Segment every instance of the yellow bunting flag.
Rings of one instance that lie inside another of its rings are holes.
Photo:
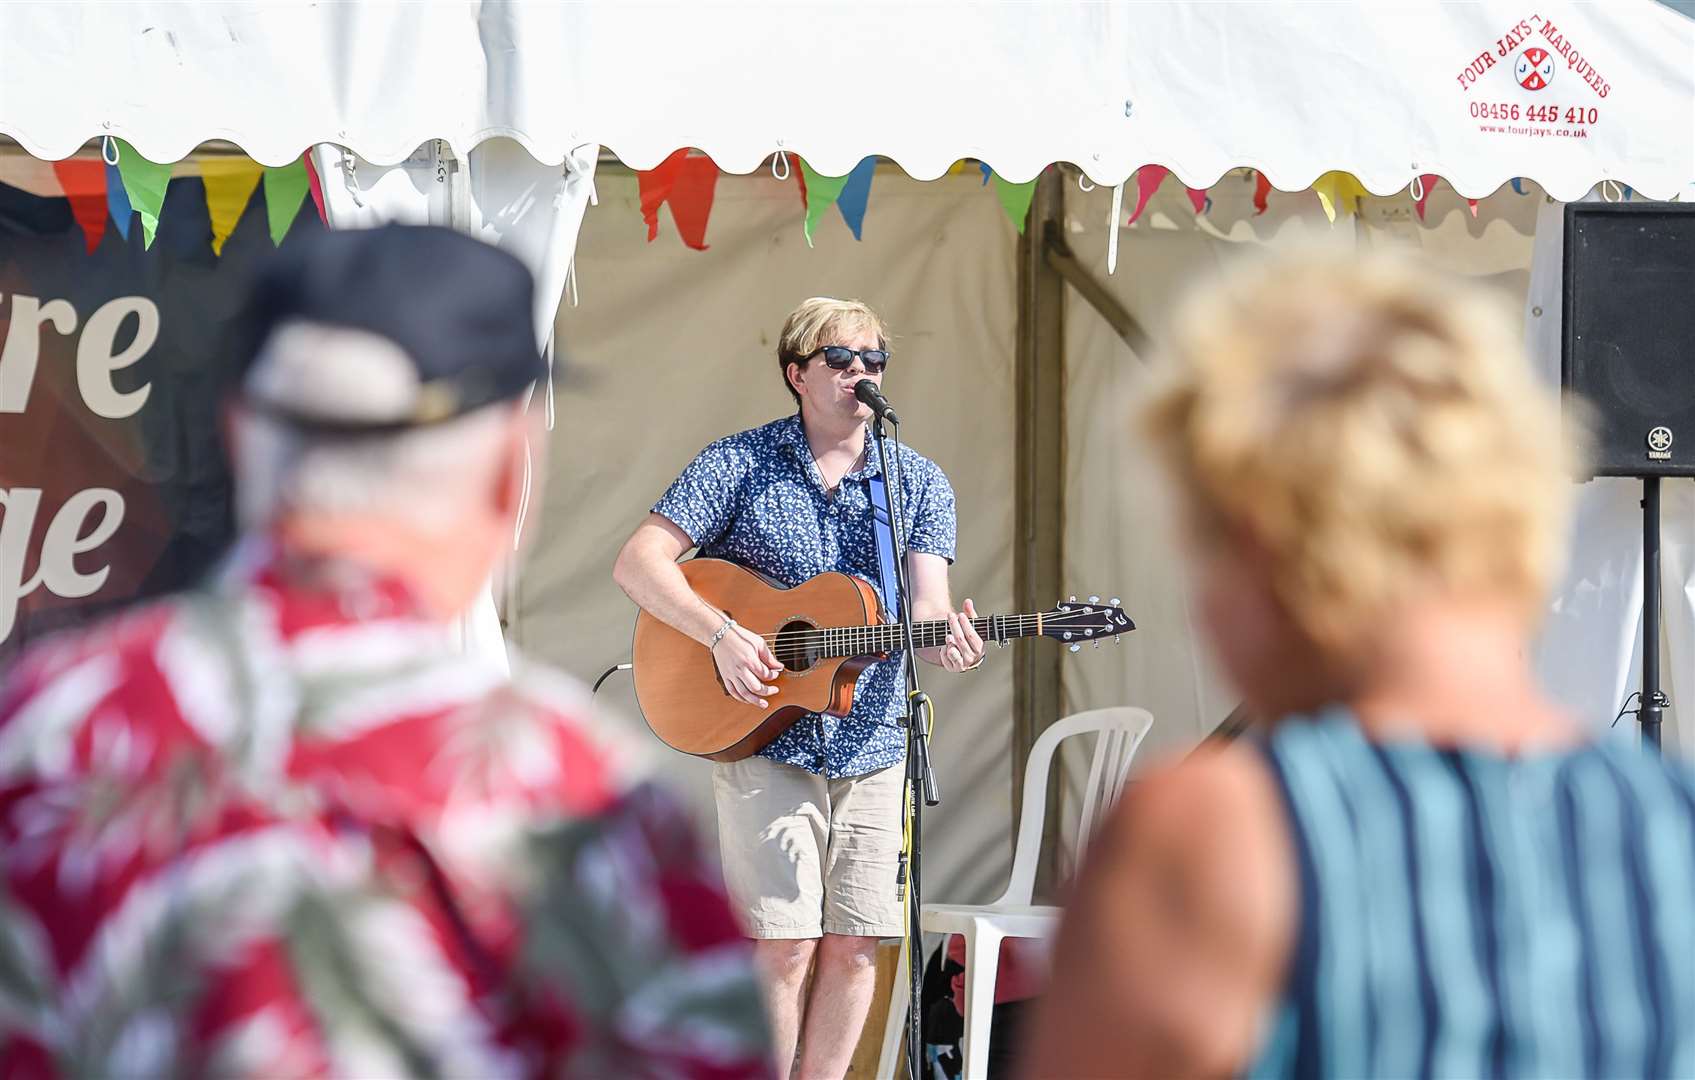
[[[215,254],[221,254],[221,249],[239,221],[263,174],[263,166],[247,158],[211,158],[200,161],[200,169],[206,191],[207,204],[212,230],[212,247]]]
[[[1312,184],[1312,189],[1319,199],[1328,220],[1333,224],[1339,213],[1357,215],[1360,197],[1371,194],[1352,174],[1340,171],[1331,171],[1323,174]]]

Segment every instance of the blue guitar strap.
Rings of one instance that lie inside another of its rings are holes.
[[[873,516],[874,532],[878,555],[880,585],[886,609],[891,621],[898,621],[901,616],[892,519],[884,475],[879,472],[868,479]]]

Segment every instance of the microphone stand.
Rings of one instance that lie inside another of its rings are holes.
[[[928,744],[929,724],[933,714],[930,698],[921,691],[918,675],[910,588],[906,564],[903,494],[897,476],[891,474],[882,415],[874,409],[873,435],[889,501],[903,642],[903,663],[907,693],[907,770],[906,799],[911,831],[910,864],[904,854],[897,875],[897,887],[909,889],[907,948],[909,971],[907,1034],[908,1075],[916,1080],[926,1075],[923,1066],[921,997],[923,972],[921,910],[921,819],[923,805],[936,806],[940,801],[939,789],[930,761]],[[899,421],[892,422],[898,459]]]

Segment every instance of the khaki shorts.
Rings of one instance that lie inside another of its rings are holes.
[[[862,776],[832,779],[762,757],[714,765],[714,785],[723,867],[728,891],[750,937],[765,939],[815,938],[824,933],[859,936],[901,936],[903,929],[903,903],[897,898],[896,875],[902,840],[902,797],[905,765],[896,765]]]

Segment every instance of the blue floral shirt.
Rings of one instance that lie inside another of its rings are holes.
[[[798,414],[720,439],[703,449],[651,509],[682,528],[704,556],[734,561],[791,587],[827,570],[845,572],[870,582],[882,599],[869,482],[881,469],[872,445],[866,466],[846,475],[833,496],[826,492]],[[906,735],[898,723],[905,710],[901,652],[872,664],[858,678],[852,711],[845,719],[809,713],[759,752],[762,756],[834,778],[861,775],[892,765],[904,759]],[[901,481],[907,530],[906,549],[953,559],[956,539],[955,497],[949,481],[937,465],[902,444],[894,468]]]

